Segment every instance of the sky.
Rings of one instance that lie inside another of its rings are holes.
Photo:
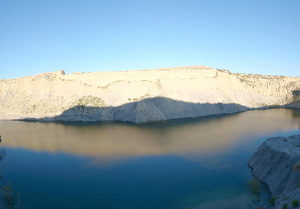
[[[168,0],[25,0],[0,0],[0,79],[14,78],[62,69],[68,74],[75,72],[118,71],[136,69],[149,69],[198,65],[203,65],[221,69],[226,69],[232,72],[274,75],[300,76],[300,0]]]

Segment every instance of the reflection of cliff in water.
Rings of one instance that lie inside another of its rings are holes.
[[[207,117],[199,119],[177,120],[166,122],[143,125],[135,125],[123,123],[66,123],[68,124],[56,123],[24,122],[20,121],[1,121],[0,126],[3,136],[7,139],[1,143],[5,146],[11,148],[22,148],[39,151],[56,152],[63,152],[78,155],[82,155],[115,159],[134,156],[142,156],[172,154],[184,155],[191,153],[221,153],[231,148],[238,140],[251,140],[251,137],[262,136],[277,131],[297,130],[300,126],[299,114],[299,110],[279,109],[271,109],[269,110],[260,110],[252,111],[226,116]]]

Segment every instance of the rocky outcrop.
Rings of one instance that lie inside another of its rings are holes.
[[[300,135],[295,135],[290,137],[275,137],[267,139],[257,150],[250,160],[249,162],[249,166],[252,170],[253,175],[259,178],[259,180],[267,185],[271,193],[271,196],[275,198],[275,202],[274,209],[281,209],[284,204],[288,204],[288,208],[292,208],[292,201],[297,199],[300,203]]]
[[[268,76],[245,74],[235,74],[225,70],[218,70],[203,66],[189,66],[191,67],[170,68],[151,70],[137,70],[117,72],[105,72],[65,74],[62,70],[57,72],[40,74],[33,76],[8,80],[0,80],[0,119],[67,120],[103,121],[110,120],[127,121],[139,123],[180,118],[195,117],[217,114],[232,113],[258,108],[267,108],[277,106],[299,107],[298,92],[300,88],[300,78],[277,76]]]

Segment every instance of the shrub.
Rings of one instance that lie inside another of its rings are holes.
[[[298,207],[299,203],[299,201],[295,199],[292,201],[292,205],[294,209],[295,208]]]
[[[12,207],[14,204],[14,199],[12,189],[10,181],[8,186],[3,186],[3,191],[4,197],[8,206],[8,207]]]
[[[255,177],[251,179],[248,183],[248,185],[250,192],[256,195],[260,195],[261,191],[261,184],[257,177]]]
[[[275,197],[272,197],[269,201],[270,205],[273,206],[274,206],[275,202]]]
[[[287,203],[285,203],[282,207],[282,209],[287,209]]]
[[[297,171],[300,169],[300,159],[293,167],[294,171],[298,172]]]

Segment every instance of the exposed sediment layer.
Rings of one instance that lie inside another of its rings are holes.
[[[285,203],[288,205],[288,208],[292,208],[292,201],[297,199],[300,203],[300,135],[296,135],[289,137],[275,137],[267,139],[257,150],[249,161],[249,167],[252,168],[252,172],[254,176],[258,177],[259,180],[267,185],[272,195],[275,199],[275,205],[271,208],[277,209],[281,209]]]
[[[300,90],[300,77],[268,76],[245,74],[235,74],[225,70],[218,70],[203,66],[191,66],[187,67],[170,68],[151,70],[137,70],[118,72],[103,72],[66,74],[62,71],[47,73],[7,80],[0,80],[0,120],[13,119],[52,120],[73,121],[128,121],[138,123],[183,118],[204,116],[209,115],[239,112],[255,108],[265,108],[277,106],[299,107]]]

